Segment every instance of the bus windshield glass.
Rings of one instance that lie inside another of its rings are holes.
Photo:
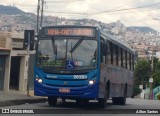
[[[79,70],[92,69],[96,67],[97,65],[97,40],[84,37],[84,38],[79,37],[75,38],[63,37],[55,37],[53,38],[41,38],[38,43],[37,57],[37,61],[36,63],[38,67],[43,68],[58,70]]]

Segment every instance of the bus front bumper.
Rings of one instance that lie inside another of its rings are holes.
[[[73,99],[80,98],[92,99],[96,99],[98,96],[98,84],[96,83],[92,85],[88,86],[76,87],[64,87],[52,86],[40,83],[35,82],[34,89],[34,94],[38,96],[53,96],[63,98]],[[66,89],[68,91],[61,91],[61,90],[65,89],[64,90]]]

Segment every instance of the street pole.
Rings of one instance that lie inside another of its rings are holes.
[[[149,80],[150,86],[150,99],[152,99],[152,85],[153,81],[152,74]],[[155,47],[155,45],[152,50],[151,65],[151,70],[153,74],[154,68],[153,64],[155,64],[153,62],[154,58],[153,60],[153,55]]]
[[[38,33],[39,29],[39,16],[40,4],[40,0],[38,0],[37,11],[37,26],[36,33]]]
[[[27,49],[28,57],[28,62],[29,64],[30,54],[30,33],[28,33],[28,45]],[[28,75],[27,82],[27,96],[31,96],[29,94],[29,77]]]
[[[41,17],[40,28],[42,27],[43,19],[43,12],[44,4],[44,0],[42,0],[42,6],[41,13]]]

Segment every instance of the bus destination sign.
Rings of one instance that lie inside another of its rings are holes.
[[[92,28],[47,28],[44,30],[44,34],[46,35],[55,36],[83,36],[94,37],[95,35],[95,30]]]

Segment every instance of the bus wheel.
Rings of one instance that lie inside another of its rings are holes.
[[[76,102],[77,105],[81,105],[86,106],[84,105],[88,104],[89,100],[87,99],[77,99]]]
[[[116,105],[125,105],[126,103],[127,91],[125,89],[124,96],[122,97],[113,97],[112,100],[113,104]]]
[[[98,103],[101,108],[105,108],[106,106],[106,100],[107,102],[106,98],[99,98],[98,101]]]
[[[48,96],[48,102],[49,106],[55,106],[57,103],[57,98],[56,97]]]
[[[127,91],[125,89],[124,97],[120,97],[119,100],[119,105],[125,105],[126,103]]]
[[[118,105],[119,103],[119,97],[113,97],[112,100],[113,105]]]

